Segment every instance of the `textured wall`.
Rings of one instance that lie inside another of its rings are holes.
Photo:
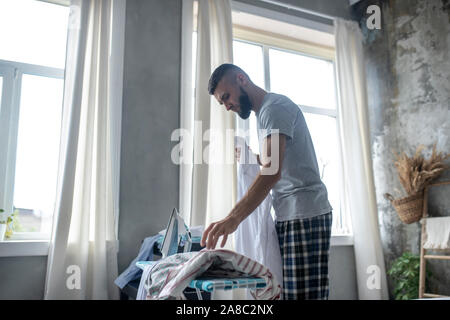
[[[171,142],[171,134],[174,129],[179,128],[179,102],[181,57],[181,0],[128,0],[126,8],[123,98],[120,198],[119,237],[119,253],[118,260],[120,273],[136,257],[143,239],[165,228],[173,207],[178,206],[179,169],[171,160],[171,151],[175,143]]]
[[[407,250],[418,254],[420,241],[420,223],[405,225],[399,219],[396,212],[391,205],[382,195],[388,192],[398,197],[404,195],[393,164],[394,158],[391,150],[404,151],[411,155],[419,144],[424,144],[428,151],[424,155],[429,156],[432,145],[437,142],[437,150],[450,152],[450,60],[449,51],[450,25],[449,21],[450,5],[448,0],[392,0],[390,1],[363,1],[354,6],[354,14],[360,25],[364,35],[364,44],[370,116],[373,163],[381,232],[387,268],[391,266],[393,260]],[[450,294],[450,262],[434,261],[429,264],[436,277],[430,281],[430,290],[444,294]],[[430,192],[430,216],[450,215],[450,195],[449,187],[441,187]],[[368,30],[365,23],[366,19],[365,9],[371,4],[377,4],[381,7],[382,23],[381,30]],[[440,180],[450,180],[450,172],[447,172]],[[392,284],[389,279],[390,288],[392,294]]]
[[[28,257],[4,257],[0,258],[0,269],[2,274],[0,278],[0,300],[40,300],[44,298],[45,281],[47,266],[47,256],[30,256]]]
[[[356,276],[356,269],[353,245],[348,246],[333,246],[330,248],[329,265],[329,300],[357,300],[358,296]]]

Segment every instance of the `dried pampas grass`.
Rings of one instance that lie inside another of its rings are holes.
[[[449,167],[443,162],[450,157],[450,154],[445,155],[436,152],[436,144],[434,144],[432,154],[429,159],[424,159],[421,153],[425,146],[421,145],[417,148],[414,156],[410,158],[403,152],[402,154],[398,154],[394,151],[396,158],[395,165],[397,169],[398,175],[401,183],[408,195],[412,195],[421,192],[425,187],[442,174]]]

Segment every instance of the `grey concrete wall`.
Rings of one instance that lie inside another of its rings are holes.
[[[181,0],[127,0],[126,15],[122,128],[120,203],[119,232],[119,272],[125,269],[138,253],[141,241],[146,237],[152,235],[165,228],[173,207],[178,207],[179,169],[171,160],[171,149],[176,144],[171,142],[171,134],[179,125],[180,103],[179,99],[181,60]]]
[[[358,298],[356,275],[356,269],[354,251],[353,246],[332,246],[330,250],[329,265],[329,285],[330,287],[329,300],[357,300]]]
[[[47,256],[34,256],[32,257],[4,257],[0,258],[0,269],[1,273],[0,282],[0,300],[39,300],[44,298],[45,281],[47,265]]]
[[[395,210],[383,196],[387,191],[396,197],[405,196],[394,166],[392,150],[405,151],[411,156],[419,144],[425,145],[428,151],[423,153],[429,157],[432,145],[436,142],[438,151],[450,152],[450,59],[449,52],[450,22],[449,24],[450,5],[448,0],[391,0],[389,1],[363,1],[354,6],[354,16],[359,22],[364,35],[364,46],[369,104],[373,163],[382,240],[387,269],[391,267],[392,261],[406,251],[418,254],[420,241],[420,223],[405,225],[399,219]],[[444,294],[450,294],[450,275],[449,262],[435,261],[428,264],[436,277],[430,281],[430,290]],[[430,216],[450,215],[450,200],[448,186],[430,192]],[[382,30],[368,30],[365,23],[366,19],[365,10],[370,3],[381,6],[382,22]],[[440,180],[450,180],[449,171]],[[393,292],[392,282],[389,277],[390,292]]]

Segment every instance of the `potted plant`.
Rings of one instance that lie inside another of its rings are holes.
[[[6,215],[3,209],[0,209],[0,241],[2,241],[11,237],[15,230],[17,231],[17,226],[21,227],[19,222],[18,219],[18,210],[15,210],[13,214],[11,215]]]
[[[403,255],[398,258],[393,262],[392,266],[388,272],[388,275],[392,277],[395,286],[394,291],[394,296],[396,300],[404,300],[417,299],[418,297],[420,269],[420,255],[415,255],[409,252],[405,252]],[[431,272],[427,271],[427,276],[430,277],[431,276]]]
[[[450,155],[445,155],[436,152],[436,143],[433,147],[432,156],[428,159],[424,158],[421,153],[424,147],[422,144],[416,150],[414,157],[408,157],[404,152],[399,155],[394,152],[396,159],[394,164],[397,170],[399,179],[403,187],[407,194],[407,196],[396,200],[391,194],[386,193],[385,197],[390,200],[397,212],[401,221],[408,224],[419,221],[422,217],[423,203],[423,191],[425,187],[440,176],[448,167],[444,162]]]
[[[7,227],[8,219],[5,215],[4,210],[2,209],[0,209],[0,241],[3,241],[4,239]]]

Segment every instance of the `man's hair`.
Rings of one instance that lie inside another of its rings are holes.
[[[213,95],[215,91],[218,84],[221,80],[227,73],[231,71],[243,73],[248,79],[250,79],[246,73],[240,68],[237,65],[225,63],[216,68],[212,74],[209,80],[208,87],[208,91],[210,95]]]

